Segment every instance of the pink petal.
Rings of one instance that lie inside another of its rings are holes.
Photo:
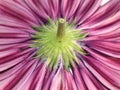
[[[84,60],[85,58],[85,62],[84,62],[86,66],[95,77],[103,84],[107,87],[112,90],[119,90],[120,88],[120,79],[117,78],[120,78],[120,74],[118,70],[113,69],[109,67],[108,67],[97,60],[92,57],[86,57],[85,55]]]
[[[65,69],[66,80],[67,79],[68,90],[77,90],[77,87],[74,79],[70,71],[66,71]]]
[[[59,2],[61,1],[58,0],[48,0],[49,5],[50,7],[49,8],[51,12],[51,15],[50,15],[53,19],[53,20],[57,19],[58,15],[59,17],[60,9],[59,10],[60,6]]]
[[[44,80],[44,84],[42,88],[44,90],[48,90],[51,85],[52,79],[53,81],[54,76],[56,73],[56,69],[55,69],[51,72],[50,73],[48,69],[49,76],[45,78],[47,79]]]
[[[120,58],[120,50],[119,45],[120,47],[119,41],[118,43],[116,42],[106,42],[102,41],[104,42],[100,41],[101,42],[97,41],[93,41],[95,42],[89,43],[89,45],[90,47],[102,53],[116,58]]]
[[[61,70],[59,69],[55,75],[52,81],[50,88],[50,90],[61,90],[61,82],[62,84],[61,80],[62,82]]]
[[[120,78],[120,74],[119,70],[118,70],[115,68],[113,68],[108,65],[105,64],[107,63],[101,62],[103,61],[99,59],[100,56],[95,58],[93,58],[97,55],[92,53],[95,53],[89,50],[91,49],[85,48],[88,52],[90,52],[91,55],[87,56],[83,56],[83,60],[85,61],[83,61],[85,65],[95,77],[107,87],[114,90],[115,88],[115,90],[119,90],[120,88],[120,80],[117,78]],[[107,59],[103,58],[100,59],[106,60],[109,61]],[[118,68],[120,65],[119,61],[118,60],[119,65],[118,63]],[[115,63],[111,61],[112,63],[110,64],[114,64]],[[112,58],[111,59],[112,61]]]
[[[33,23],[38,23],[36,22],[37,20],[35,18],[31,13],[32,12],[30,12],[23,7],[13,1],[5,0],[7,1],[0,1],[0,6],[1,4],[0,8],[5,14],[9,14],[9,16],[13,17],[13,15],[15,19],[16,18],[20,19],[24,21],[32,24]],[[17,12],[16,13],[16,11],[17,11]]]
[[[103,21],[108,19],[109,21],[109,18],[113,17],[111,18],[115,17],[112,15],[114,15],[119,11],[120,7],[120,3],[119,0],[111,0],[103,6],[100,7],[97,11],[98,12],[94,12],[96,13],[91,16],[93,17],[91,17],[85,22],[84,22],[82,26],[79,27],[84,28],[90,26],[91,28],[91,24],[93,26],[95,24],[102,23]],[[120,15],[118,12],[118,18],[119,18],[119,14]]]
[[[107,33],[97,35],[93,35],[85,38],[84,40],[87,41],[95,41],[93,40],[101,41],[114,41],[119,42],[120,30],[120,28],[117,29]]]
[[[16,89],[20,89],[22,86],[26,81],[31,74],[35,68],[36,64],[35,65],[35,60],[34,62],[32,61],[26,64],[19,70],[13,75],[7,79],[3,80],[1,83],[5,82],[6,83],[2,85],[4,86],[1,86],[1,89],[5,90]]]
[[[39,16],[40,20],[45,19],[43,20],[48,19],[48,15],[47,14],[43,8],[39,3],[38,5],[38,2],[30,0],[25,0],[25,2],[33,12],[34,13],[37,15],[38,18]]]
[[[3,64],[12,60],[14,60],[14,59],[23,55],[26,54],[33,52],[35,49],[31,48],[23,51],[20,51],[15,53],[11,53],[8,55],[4,57],[0,58],[0,64]]]
[[[79,72],[76,66],[74,66],[74,70],[73,73],[74,71],[74,76],[76,83],[76,84],[78,88],[79,89],[84,90],[88,89],[87,88],[84,82],[83,83],[83,78]],[[79,69],[80,69],[80,68],[79,67]]]
[[[28,90],[26,89],[31,90],[29,89],[34,90],[41,90],[43,83],[43,82],[45,75],[46,69],[46,65],[44,63],[40,63],[34,72],[29,78],[27,82],[26,82],[22,88],[22,90]],[[45,65],[42,65],[43,64]]]
[[[66,16],[64,16],[68,18],[74,17],[74,15],[76,12],[78,8],[79,10],[79,6],[82,4],[83,0],[74,0],[70,3],[73,3],[69,5],[69,10],[69,12],[67,12],[69,13],[63,12],[66,13]],[[68,5],[66,6],[67,8],[68,6]],[[71,19],[73,20],[75,18]],[[70,2],[69,0],[68,3]],[[61,6],[62,8],[62,5]]]
[[[86,47],[83,48],[88,52],[89,52],[90,55],[94,57],[99,61],[107,66],[117,70],[120,70],[120,69],[119,66],[120,68],[120,63],[119,58],[110,57],[99,53],[98,52],[94,52],[94,51]]]
[[[80,8],[78,8],[77,15],[76,14],[77,20],[77,22],[80,22],[77,24],[81,24],[82,23],[92,15],[94,14],[99,7],[101,3],[101,0],[85,0]]]

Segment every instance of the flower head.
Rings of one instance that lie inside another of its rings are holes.
[[[0,0],[0,89],[3,90],[110,90],[120,90],[120,41],[120,0],[110,0],[105,4],[101,6],[101,0]]]

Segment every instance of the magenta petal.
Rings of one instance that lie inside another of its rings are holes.
[[[52,81],[50,88],[50,90],[61,90],[62,80],[61,70],[59,69],[55,75]],[[56,81],[57,79],[57,83]]]
[[[20,59],[24,57],[22,57],[15,60],[19,60],[17,61],[12,60],[14,61],[10,61],[13,63],[11,65],[5,66],[4,67],[5,64],[0,66],[2,67],[0,73],[1,71],[0,75],[0,79],[1,83],[3,79],[4,81],[7,77],[8,78],[18,71],[20,69],[21,69],[26,62],[27,61],[25,61],[22,59]],[[7,65],[8,64],[6,64],[6,65]],[[3,69],[4,69],[4,70],[3,71]],[[5,71],[5,72],[4,73],[4,71]]]
[[[8,50],[0,51],[0,58],[5,57],[11,54],[17,53],[19,50],[17,49],[10,49],[12,50]]]
[[[31,0],[25,0],[25,2],[28,6],[33,12],[34,13],[38,16],[36,17],[39,17],[41,19],[41,18],[46,19],[48,18],[48,16],[46,12],[44,11],[43,7],[39,4],[37,3],[39,2],[36,3]],[[37,4],[37,5],[36,6],[36,4]],[[42,20],[40,20],[40,21],[41,21]]]
[[[53,20],[57,19],[57,18],[59,15],[60,12],[59,9],[60,11],[59,6],[60,8],[59,0],[48,0],[48,2],[50,6],[50,8],[49,8],[51,12],[51,15],[50,15],[53,19]]]
[[[89,46],[94,49],[102,53],[116,58],[120,58],[120,50],[119,45],[120,47],[119,41],[118,43],[116,42],[104,42],[94,41],[91,43],[89,43]]]
[[[24,90],[31,90],[29,89],[34,90],[41,90],[43,84],[43,80],[45,76],[46,69],[45,66],[46,68],[45,63],[43,66],[42,64],[44,63],[40,63],[39,65],[34,72],[35,73],[32,73],[28,80],[21,89]]]
[[[120,88],[120,0],[109,0],[109,2],[102,6],[101,3],[102,0],[0,0],[0,90],[119,90]],[[42,24],[48,24],[49,26],[48,19],[49,16],[53,21],[55,21],[60,18],[65,18],[67,22],[72,23],[76,18],[76,22],[74,27],[84,32],[88,32],[88,35],[82,40],[76,43],[80,44],[80,45],[84,50],[87,54],[80,54],[75,51],[78,61],[78,63],[73,62],[75,65],[70,65],[67,70],[64,66],[65,63],[61,60],[56,67],[51,70],[50,65],[46,65],[47,58],[42,61],[41,56],[38,58],[35,57],[39,48],[35,48],[30,46],[33,42],[34,38],[32,38],[33,33],[34,34],[38,32],[31,26],[40,26],[40,28]]]
[[[70,6],[69,4],[72,2],[68,0],[62,0],[61,3],[61,7],[62,5],[61,9],[61,13],[64,18],[68,13]]]
[[[44,90],[48,90],[51,85],[52,79],[53,81],[54,76],[56,73],[56,69],[51,72],[48,71],[49,75],[50,76],[46,77],[44,84],[42,88]]]
[[[74,78],[73,78],[71,73],[67,71],[65,71],[66,78],[67,80],[68,90],[77,90],[77,88]]]
[[[28,49],[24,51],[20,51],[13,53],[9,53],[7,56],[0,58],[0,64],[3,64],[12,60],[14,60],[14,59],[19,57],[25,54],[26,54],[30,53],[34,51],[34,49]],[[30,56],[31,56],[31,55],[30,54]],[[28,56],[28,58],[29,58],[29,57]]]
[[[84,82],[83,83],[83,79],[80,72],[78,70],[81,68],[77,69],[76,65],[74,68],[74,76],[76,84],[78,88],[79,89],[86,90],[87,88]]]
[[[90,55],[96,58],[97,60],[101,62],[107,66],[117,70],[120,70],[120,69],[119,66],[120,68],[120,63],[119,58],[110,57],[105,55],[103,55],[97,52],[92,51],[94,50],[89,49],[86,47],[83,48],[88,51]]]
[[[0,37],[3,38],[23,38],[28,37],[30,36],[26,34],[14,33],[0,33]]]
[[[120,16],[120,11],[118,11],[118,12],[109,18],[107,18],[99,22],[95,23],[94,24],[90,22],[91,23],[83,23],[83,25],[79,26],[83,28],[83,26],[86,28],[95,28],[105,26],[111,24],[111,23],[119,21],[120,19],[119,14]]]
[[[110,0],[108,3],[103,6],[100,7],[87,21],[83,23],[83,25],[79,27],[85,28],[84,27],[86,26],[87,28],[88,24],[91,28],[91,25],[94,26],[94,24],[102,23],[103,22],[103,21],[108,19],[109,21],[111,17],[112,19],[114,16],[112,15],[114,15],[119,11],[120,7],[120,3],[119,0],[115,0],[114,2],[114,0]],[[119,14],[120,15],[118,12],[118,18],[119,18]],[[105,23],[103,23],[103,24],[107,24]],[[110,22],[106,22],[108,23]]]
[[[101,0],[85,0],[82,5],[79,9],[76,16],[78,20],[79,23],[77,24],[81,24],[82,23],[92,15],[94,14],[99,7],[101,2]]]
[[[35,17],[25,8],[21,6],[13,1],[6,0],[8,1],[0,1],[0,6],[1,4],[0,8],[3,12],[4,13],[5,11],[6,15],[8,13],[11,17],[15,16],[14,17],[22,20],[29,23],[34,23],[32,22],[37,23]],[[16,11],[17,11],[17,12],[16,13]]]
[[[26,64],[19,70],[13,75],[10,77],[2,81],[6,83],[2,86],[1,85],[1,89],[5,90],[16,89],[20,89],[25,82],[31,74],[35,68],[36,65],[35,62],[32,61]]]
[[[113,31],[119,28],[119,25],[120,21],[118,20],[116,21],[111,23],[107,25],[105,25],[98,27],[90,28],[89,27],[88,32],[90,32],[91,35],[96,35],[108,33]]]
[[[106,56],[106,58],[98,55],[97,54],[93,54],[95,53],[91,50],[87,48],[85,48],[89,53],[90,51],[91,56],[88,57],[84,56],[83,57],[85,61],[84,62],[87,68],[94,74],[97,79],[103,83],[103,84],[111,89],[114,89],[112,90],[120,88],[120,80],[117,78],[120,78],[120,74],[119,69],[120,63],[119,59],[117,60],[114,59],[116,58],[111,58],[107,57],[109,58],[108,60]],[[99,56],[97,57],[94,56]],[[115,66],[112,65],[117,65]],[[105,61],[102,61],[103,60]]]
[[[28,38],[13,38],[15,39],[11,38],[6,39],[2,38],[4,39],[0,39],[0,43],[1,45],[6,44],[12,44],[17,43],[24,42],[30,39]]]
[[[120,78],[120,74],[118,70],[110,68],[111,67],[108,67],[105,65],[101,63],[92,57],[84,57],[85,60],[86,58],[85,64],[86,66],[95,77],[101,82],[103,83],[101,84],[103,84],[111,89],[115,90],[119,90],[120,86],[120,79],[117,78]]]
[[[99,41],[103,41],[101,40],[106,41],[114,41],[119,42],[120,36],[119,38],[120,33],[119,35],[120,31],[120,28],[117,29],[107,33],[97,35],[93,35],[85,38],[86,43],[87,42],[92,41],[96,41],[94,40]]]
[[[36,31],[34,30],[30,27],[28,27],[28,24],[23,23],[15,19],[15,20],[11,18],[5,16],[1,16],[3,17],[0,17],[0,33],[5,32],[9,33],[7,32],[12,33],[19,33],[17,32],[22,33],[28,33],[26,32],[32,33]]]
[[[80,5],[81,3],[82,5],[82,0],[73,0],[73,3],[72,1],[70,5],[69,3],[69,9],[67,5],[67,7],[69,10],[69,12],[67,12],[69,13],[63,12],[67,14],[65,16],[68,18],[74,17],[74,15],[79,7]],[[70,2],[69,0],[68,3]],[[72,20],[73,20],[73,19],[72,18]]]

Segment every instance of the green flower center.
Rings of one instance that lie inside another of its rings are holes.
[[[75,61],[77,64],[78,62],[78,60],[76,56],[76,53],[85,54],[87,54],[86,53],[77,42],[80,41],[81,41],[89,34],[87,33],[82,33],[82,30],[80,30],[74,29],[74,27],[75,21],[70,24],[64,19],[60,19],[55,21],[57,22],[52,21],[49,17],[49,24],[45,25],[40,26],[42,27],[36,26],[34,26],[32,27],[39,32],[35,33],[36,34],[31,37],[34,38],[33,43],[31,46],[32,47],[34,47],[38,49],[37,53],[36,58],[40,57],[41,59],[39,60],[46,60],[47,64],[48,65],[49,65],[51,69],[55,68],[56,67],[61,63],[65,66],[66,69],[69,69],[69,67],[74,66]]]

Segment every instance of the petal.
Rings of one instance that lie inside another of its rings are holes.
[[[118,12],[118,15],[114,16],[112,15],[115,15],[120,9],[120,4],[119,0],[110,0],[109,2],[99,8],[96,13],[93,14],[87,21],[83,23],[84,24],[79,27],[83,28],[88,27],[90,26],[91,28],[91,24],[93,27],[94,24],[103,23],[104,25],[104,20],[108,20],[106,19],[111,20],[108,18],[117,18],[118,16],[118,19],[120,14]]]
[[[61,83],[62,79],[60,67],[59,69],[55,75],[52,81],[50,88],[50,90],[61,90],[61,85],[62,81]]]
[[[5,16],[7,13],[8,16],[13,17],[19,19],[28,23],[32,23],[30,24],[35,23],[37,24],[35,17],[31,14],[32,13],[27,10],[25,10],[27,9],[18,4],[13,1],[5,0],[7,1],[0,1],[0,9],[3,13]]]
[[[77,87],[78,87],[78,90],[80,89],[83,90],[87,90],[87,88],[84,82],[83,81],[83,77],[82,77],[80,72],[78,70],[81,68],[77,69],[77,66],[74,66],[74,70],[72,71],[75,73],[73,73]]]
[[[14,38],[10,38],[6,39],[2,38],[0,39],[0,43],[1,45],[8,44],[12,44],[16,43],[25,42],[30,39],[28,38],[16,38],[12,39]]]
[[[89,36],[84,39],[86,42],[89,41],[87,42],[92,41],[96,41],[94,40],[99,41],[114,41],[119,42],[119,37],[120,39],[119,35],[120,37],[120,28],[117,29],[107,33],[96,35]]]
[[[51,12],[51,15],[49,16],[51,16],[53,20],[57,19],[58,15],[59,17],[60,10],[59,12],[60,8],[59,10],[60,6],[60,3],[59,5],[60,1],[58,0],[48,0],[48,1],[50,8],[49,8]]]
[[[78,7],[82,2],[82,0],[75,0],[71,1],[67,0],[62,0],[61,5],[61,11],[62,17],[66,17],[67,19],[73,17],[75,13],[78,8]]]
[[[85,64],[85,65],[96,78],[107,87],[110,89],[117,90],[120,88],[120,80],[117,78],[120,78],[120,74],[119,70],[116,69],[116,66],[112,67],[111,67],[112,65],[111,66],[109,65],[106,65],[105,60],[106,60],[109,61],[110,61],[110,60],[109,60],[106,58],[106,59],[101,57],[102,60],[101,61],[99,57],[101,56],[95,58],[93,58],[97,55],[92,53],[95,53],[89,50],[91,49],[86,48],[87,51],[91,53],[90,54],[89,56],[83,56],[83,60]],[[118,67],[120,66],[119,59],[118,61]],[[111,61],[111,63],[111,64],[114,64],[114,61],[113,62]],[[111,58],[112,61],[113,60],[115,59],[113,57],[113,59]],[[108,63],[110,64],[110,62],[106,62]],[[104,62],[102,61],[103,59],[104,61]],[[117,64],[117,61],[116,62]]]
[[[92,57],[84,57],[85,61],[86,62],[84,62],[86,66],[95,77],[103,84],[108,88],[112,90],[119,90],[120,88],[120,80],[117,78],[120,78],[120,72],[116,70],[106,66],[106,65],[103,64],[98,61]]]
[[[29,77],[35,68],[36,64],[35,65],[35,60],[34,62],[32,61],[27,63],[23,66],[23,67],[14,74],[8,78],[4,80],[3,80],[0,82],[2,86],[1,87],[1,89],[6,90],[15,89],[13,90],[18,89],[19,90]],[[3,86],[2,84],[3,82],[4,83]]]
[[[96,35],[108,33],[113,31],[119,28],[120,28],[120,11],[118,12],[113,16],[98,23],[94,24],[90,26],[88,26],[88,28],[86,26],[86,29],[88,29],[87,31],[91,34],[89,35]]]
[[[5,56],[0,58],[0,63],[1,65],[5,63],[15,59],[16,58],[21,56],[30,52],[32,52],[36,49],[31,48],[23,51],[21,51],[19,50],[18,52],[8,53],[9,54]]]
[[[66,71],[65,69],[66,80],[67,79],[68,90],[77,90],[77,87],[74,79],[71,72],[70,71]]]
[[[85,0],[82,5],[82,6],[79,7],[76,15],[77,20],[78,24],[81,24],[82,23],[92,15],[94,14],[99,7],[101,3],[102,0]]]
[[[91,90],[89,89],[95,90],[99,89],[100,90],[104,90],[104,86],[95,78],[93,74],[90,73],[88,69],[84,66],[83,62],[79,61],[80,65],[81,66],[75,66],[74,69],[74,75],[76,79],[75,78],[76,84],[77,84],[79,89],[86,90]]]
[[[40,21],[40,23],[43,23],[41,21],[44,20],[48,19],[48,16],[46,12],[42,6],[43,5],[40,5],[36,0],[32,1],[34,0],[24,0],[26,4],[33,12],[34,14],[35,12],[36,16],[40,18],[39,22]],[[47,3],[49,2],[44,2]],[[45,21],[43,21],[43,22],[44,22]]]
[[[88,23],[90,24],[85,23],[82,25],[81,26],[81,27],[85,26],[87,28],[94,28],[101,27],[107,25],[108,25],[119,20],[120,20],[120,11],[118,11],[118,12],[114,14],[114,15],[110,17],[105,19],[106,20],[102,20],[99,22],[94,24],[92,23]]]
[[[57,70],[55,69],[51,72],[50,73],[48,69],[48,73],[49,73],[48,77],[46,77],[45,81],[44,79],[44,84],[42,88],[44,90],[48,90],[51,85],[51,83],[55,75]]]
[[[0,32],[8,32],[6,31],[10,32],[14,32],[19,33],[17,32],[22,33],[32,33],[36,31],[32,29],[31,26],[27,27],[29,26],[24,23],[20,22],[17,20],[10,18],[6,16],[2,16],[4,15],[0,16]],[[12,28],[12,29],[11,30],[11,28]]]
[[[119,58],[120,58],[120,47],[119,49],[120,43],[118,42],[108,42],[102,41],[104,42],[100,41],[95,41],[91,43],[89,43],[89,45],[90,47],[106,55],[108,55],[112,57]]]
[[[117,70],[120,70],[120,69],[119,66],[120,68],[120,63],[119,58],[116,58],[104,55],[105,54],[100,54],[100,53],[94,50],[90,49],[86,47],[83,48],[88,52],[90,52],[88,53],[92,56],[94,56],[94,58],[95,58],[99,61],[107,66]]]
[[[46,69],[46,65],[43,63],[39,63],[36,68],[34,72],[35,73],[32,73],[28,80],[21,89],[24,90],[31,90],[29,89],[34,90],[41,90],[43,83],[43,82],[45,75]]]

